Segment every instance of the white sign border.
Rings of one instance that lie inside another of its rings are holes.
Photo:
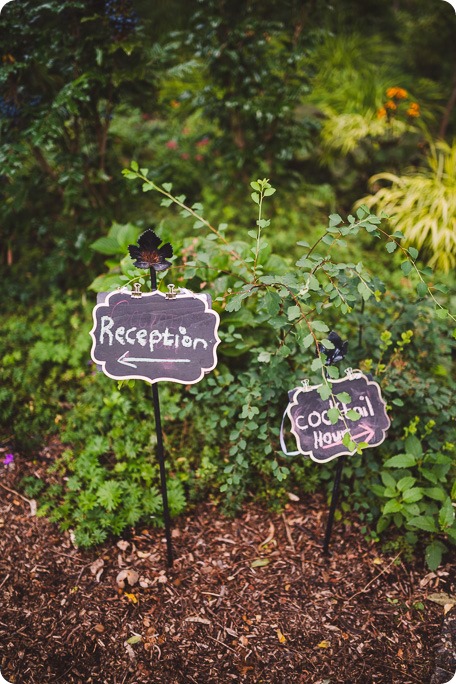
[[[294,429],[294,423],[291,416],[291,409],[299,403],[296,398],[301,392],[305,394],[322,386],[323,383],[317,385],[299,388],[296,391],[293,396],[293,401],[288,404],[287,410],[287,414],[290,420],[291,426],[291,432],[294,436],[296,440],[298,452],[306,456],[310,456],[311,460],[317,463],[326,463],[343,455],[353,455],[357,449],[350,451],[345,446],[345,450],[333,455],[326,459],[318,459],[313,456],[313,450],[309,451],[302,451],[300,445],[300,440],[299,435]],[[351,370],[351,377],[345,377],[330,381],[334,384],[362,378],[366,380],[368,386],[375,386],[378,390],[379,394],[379,398],[385,409],[385,414],[388,421],[388,425],[383,431],[383,438],[379,441],[375,443],[369,443],[369,447],[374,447],[378,446],[384,442],[386,438],[386,433],[392,423],[386,411],[386,403],[382,397],[380,385],[376,382],[370,380],[361,370]]]
[[[134,379],[143,380],[151,384],[162,381],[167,381],[174,382],[185,385],[195,384],[201,381],[205,375],[214,369],[217,365],[218,361],[216,351],[221,340],[218,334],[218,329],[220,322],[220,317],[218,313],[208,306],[208,297],[204,294],[191,293],[187,291],[183,294],[178,294],[174,299],[169,299],[171,305],[173,301],[184,299],[198,299],[203,302],[205,308],[204,312],[214,316],[216,324],[215,329],[215,336],[216,340],[213,350],[213,363],[210,367],[202,369],[200,376],[196,379],[191,381],[185,380],[179,380],[175,378],[162,377],[152,380],[148,377],[139,374],[135,375],[122,376],[114,375],[106,371],[106,361],[98,360],[95,356],[96,342],[95,331],[97,327],[97,320],[96,315],[97,311],[103,307],[109,308],[110,303],[110,299],[113,295],[124,294],[131,297],[133,291],[125,290],[121,288],[107,294],[103,302],[99,303],[92,310],[93,326],[90,331],[90,335],[92,339],[91,358],[93,362],[100,366],[104,374],[114,380],[125,380]],[[159,295],[164,299],[168,299],[167,295],[159,290],[151,292],[141,293],[141,298],[153,297]]]

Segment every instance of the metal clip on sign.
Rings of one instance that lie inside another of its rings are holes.
[[[141,288],[141,284],[138,282],[134,284],[134,288],[132,292],[131,293],[131,297],[136,298],[141,298],[142,296]]]
[[[167,299],[174,299],[177,297],[177,293],[175,290],[175,285],[173,284],[169,284],[168,287],[168,291],[165,295]]]

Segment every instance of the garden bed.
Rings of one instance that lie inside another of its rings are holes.
[[[0,640],[2,647],[1,673],[13,684],[75,683],[80,684],[175,684],[208,682],[321,683],[349,683],[422,684],[431,680],[442,621],[442,608],[426,599],[432,592],[454,592],[455,564],[448,563],[434,573],[399,556],[384,556],[377,545],[365,541],[356,518],[335,524],[330,558],[323,557],[320,549],[328,511],[323,497],[314,494],[289,503],[282,514],[270,512],[255,505],[247,505],[237,519],[225,519],[211,503],[202,504],[174,522],[173,537],[175,560],[173,569],[166,569],[166,548],[162,530],[146,526],[93,550],[74,549],[69,533],[62,533],[46,520],[34,516],[34,505],[16,491],[21,467],[20,458],[15,471],[7,472],[2,483],[0,562],[1,603]],[[132,571],[123,582],[119,575],[123,569]]]

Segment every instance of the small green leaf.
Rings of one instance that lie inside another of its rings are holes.
[[[412,488],[416,481],[416,478],[410,476],[406,476],[402,478],[397,482],[397,487],[399,491],[403,492],[408,489]]]
[[[263,567],[269,565],[271,559],[267,558],[257,558],[252,561],[251,566],[253,568],[259,567]]]
[[[437,528],[434,519],[430,516],[426,516],[422,515],[411,518],[409,521],[408,519],[408,524],[424,531],[431,532],[437,532]]]
[[[351,403],[352,400],[350,395],[346,392],[342,392],[335,395],[337,399],[341,402],[345,404]]]
[[[162,186],[165,191],[169,193],[171,192],[173,185],[172,187],[172,183],[163,183]]]
[[[287,309],[287,315],[288,319],[290,322],[300,317],[301,313],[299,306],[295,305],[291,306]]]
[[[387,460],[384,464],[385,467],[400,468],[407,468],[416,465],[416,461],[415,457],[411,454],[407,453],[408,454],[400,454],[392,457]]]
[[[424,491],[425,495],[434,500],[440,501],[442,502],[444,501],[446,497],[446,493],[445,492],[442,488],[438,487],[428,487],[430,488],[425,488]]]
[[[415,503],[423,498],[423,492],[421,488],[417,487],[413,487],[408,489],[403,492],[403,498],[404,502],[409,503]]]
[[[425,282],[419,281],[416,287],[416,290],[419,297],[423,297],[427,295],[428,291],[428,287]]]
[[[450,497],[448,497],[443,505],[440,510],[439,515],[439,524],[442,530],[452,526],[455,518],[455,513]]]
[[[142,637],[139,635],[135,635],[126,640],[126,643],[133,645],[138,643],[142,641]]]
[[[409,255],[411,256],[413,260],[416,260],[419,254],[418,250],[416,248],[412,247],[411,246],[408,250]]]
[[[136,172],[139,170],[139,164],[135,161],[131,161],[130,167]]]
[[[446,546],[437,540],[435,540],[430,544],[426,547],[425,554],[425,559],[428,566],[431,571],[435,571],[441,563],[443,553],[447,550]]]
[[[340,374],[339,368],[336,366],[327,366],[326,371],[330,378],[336,379],[339,378]]]
[[[315,342],[313,334],[308,334],[303,340],[303,344],[304,348],[308,348],[312,346],[314,343]]]
[[[271,358],[271,353],[266,351],[262,351],[258,356],[258,361],[264,363],[269,363]]]
[[[413,267],[410,261],[403,261],[401,265],[401,269],[405,276],[408,276],[410,273]]]
[[[272,187],[265,189],[263,195],[265,196],[269,196],[273,195],[276,191],[276,189]]]
[[[423,449],[420,441],[415,435],[411,435],[406,438],[405,443],[405,449],[407,454],[411,454],[417,458],[420,458],[423,454]]]
[[[382,513],[384,514],[401,512],[402,508],[402,504],[398,501],[399,500],[394,499],[390,500],[384,505]]]
[[[328,409],[327,414],[330,421],[333,425],[337,423],[339,419],[340,415],[340,413],[339,409],[333,407],[333,408]]]
[[[319,320],[314,320],[316,321],[312,321],[311,326],[312,324],[313,329],[319,332],[324,333],[328,332],[329,330],[328,326],[323,322]]]
[[[351,420],[352,421],[359,421],[361,417],[361,414],[353,409],[349,409],[345,414],[347,418]]]
[[[340,224],[344,221],[343,220],[341,216],[337,214],[333,214],[329,216],[329,225],[330,227],[339,225]]]
[[[320,370],[323,366],[322,360],[318,357],[312,361],[311,368],[311,370],[314,371]]]
[[[396,249],[397,247],[397,243],[395,242],[389,242],[386,244],[386,248],[389,253],[393,253]]]
[[[251,197],[254,202],[259,205],[260,201],[260,196],[257,192],[253,192],[252,194],[251,192]]]
[[[328,385],[324,384],[317,389],[317,391],[322,400],[326,401],[327,400],[328,400],[331,395],[332,391],[330,387]]]
[[[392,475],[386,471],[382,471],[381,474],[381,478],[383,483],[387,488],[391,488],[395,490],[397,485],[396,481]]]
[[[109,255],[115,255],[123,252],[123,251],[117,240],[111,237],[104,236],[93,242],[90,246],[91,249],[102,254]]]

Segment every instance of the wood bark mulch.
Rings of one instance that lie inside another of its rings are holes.
[[[426,598],[433,592],[456,593],[456,559],[431,573],[421,564],[382,554],[378,546],[364,539],[355,515],[335,524],[329,559],[322,556],[321,547],[327,516],[327,504],[320,495],[302,496],[300,501],[290,501],[282,515],[250,503],[235,520],[224,518],[210,502],[173,522],[174,568],[166,568],[166,548],[162,529],[144,528],[92,550],[75,549],[68,535],[46,520],[33,515],[29,502],[17,494],[14,473],[5,475],[0,494],[0,671],[12,684],[216,684],[234,682],[262,684],[429,684],[435,669],[444,609]]]

